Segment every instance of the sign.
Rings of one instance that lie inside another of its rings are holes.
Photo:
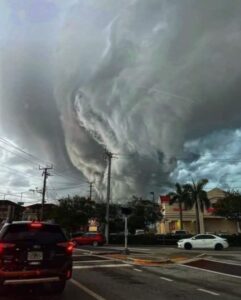
[[[161,204],[168,203],[169,205],[170,197],[171,196],[165,195],[160,195],[160,202]]]

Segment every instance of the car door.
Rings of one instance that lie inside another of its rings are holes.
[[[88,243],[88,234],[84,234],[81,236],[76,238],[77,242],[82,245],[87,245]]]
[[[216,237],[212,235],[206,235],[206,240],[205,242],[206,248],[214,248],[216,239]]]
[[[201,235],[196,235],[194,240],[192,242],[193,248],[205,248],[205,236],[200,234]]]

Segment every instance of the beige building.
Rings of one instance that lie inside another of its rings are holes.
[[[241,232],[238,225],[237,227],[237,222],[232,220],[227,220],[226,218],[213,215],[212,212],[212,205],[210,209],[200,213],[200,221],[201,233],[209,232],[210,233],[218,233],[233,234]],[[180,230],[180,219],[179,208],[177,204],[169,205],[169,203],[161,203],[163,209],[164,217],[162,221],[157,225],[157,233],[163,234],[172,232],[176,230]],[[183,229],[195,235],[196,231],[196,219],[195,208],[189,210],[183,211]],[[217,200],[225,197],[225,192],[219,188],[215,188],[208,192],[208,197],[210,200],[211,204],[214,204]]]

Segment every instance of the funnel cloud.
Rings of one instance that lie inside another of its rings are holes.
[[[231,183],[238,174],[237,160],[240,155],[241,63],[241,25],[240,14],[241,4],[239,0],[228,1],[224,0],[202,1],[189,0],[177,1],[155,0],[117,1],[113,0],[71,1],[43,0],[40,5],[33,1],[3,1],[2,8],[8,16],[1,21],[7,30],[0,30],[1,86],[1,130],[3,135],[7,136],[22,146],[26,144],[29,151],[55,163],[60,168],[69,168],[80,178],[95,182],[97,193],[101,198],[105,197],[106,179],[106,162],[104,158],[105,148],[116,154],[112,166],[112,201],[124,201],[133,195],[146,196],[152,191],[159,193],[167,189],[176,181],[188,181],[191,176],[195,178],[206,177],[210,179],[210,186],[232,187]]]

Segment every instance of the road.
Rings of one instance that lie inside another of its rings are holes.
[[[65,300],[94,300],[111,300],[134,299],[132,300],[173,299],[203,299],[205,296],[205,300],[212,299],[241,299],[241,278],[234,278],[227,275],[217,274],[211,273],[204,269],[198,270],[187,265],[172,264],[157,266],[138,266],[134,265],[130,262],[122,261],[109,256],[97,254],[96,248],[89,251],[79,249],[74,254],[74,268],[73,277],[68,283],[65,292],[60,296],[52,295],[46,290],[42,288],[24,287],[7,290],[5,294],[0,299],[5,300],[31,299],[40,300],[44,299],[49,300],[56,300],[60,299]],[[104,253],[108,250],[104,248],[99,251]],[[113,249],[108,248],[111,252]],[[145,252],[145,248],[141,251]]]

